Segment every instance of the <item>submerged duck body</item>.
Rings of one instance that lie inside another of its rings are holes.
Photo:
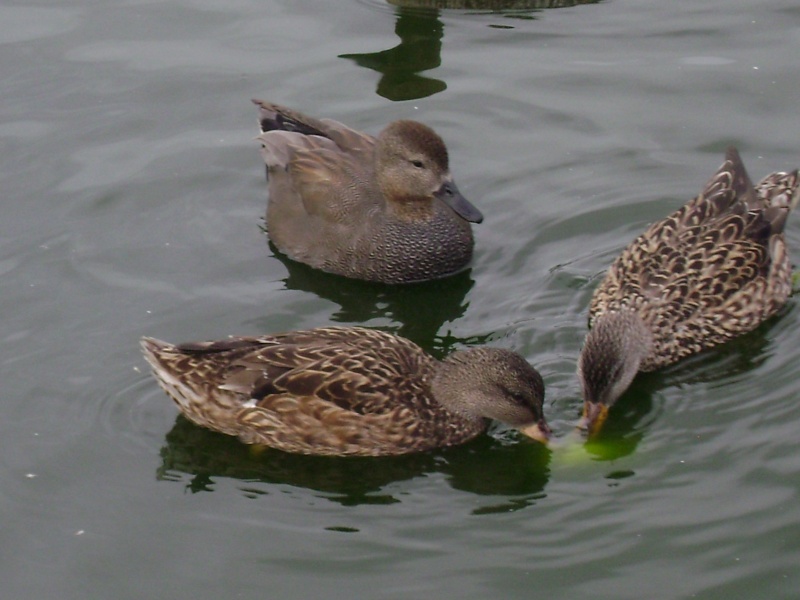
[[[629,245],[613,263],[593,295],[589,311],[589,330],[579,360],[578,373],[584,395],[584,415],[581,426],[591,431],[599,429],[610,405],[625,391],[638,371],[651,371],[755,329],[784,305],[791,291],[791,268],[783,232],[787,217],[798,201],[798,171],[771,173],[754,187],[735,148],[730,148],[723,164],[698,196],[670,216],[653,224]]]
[[[173,345],[150,338],[142,338],[142,349],[158,382],[188,419],[201,426],[240,438],[243,442],[270,446],[287,452],[307,454],[369,456],[403,454],[463,443],[485,431],[488,419],[497,419],[536,439],[546,441],[550,434],[542,412],[544,385],[538,372],[518,354],[504,349],[482,347],[458,351],[439,362],[408,340],[380,331],[354,327],[329,327],[257,337],[232,338],[222,341]]]
[[[471,259],[474,243],[470,223],[481,223],[483,215],[461,195],[450,172],[446,145],[432,129],[416,121],[404,120],[392,122],[375,138],[329,119],[316,119],[284,107],[259,100],[252,100],[259,107],[262,153],[267,169],[269,196],[266,220],[268,236],[280,251],[293,259],[319,269],[348,277],[393,284],[414,282],[440,278],[464,270]]]

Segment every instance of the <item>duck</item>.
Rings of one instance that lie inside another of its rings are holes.
[[[187,419],[203,427],[239,438],[244,443],[271,447],[288,453],[336,456],[376,456],[410,454],[465,443],[485,431],[490,420],[500,421],[545,444],[552,434],[543,414],[544,383],[540,374],[518,353],[505,349],[481,346],[455,351],[440,362],[409,340],[383,331],[359,327],[333,326],[254,337],[232,337],[225,340],[174,345],[145,336],[140,345],[157,381]]]
[[[261,153],[266,166],[269,197],[266,215],[266,230],[270,240],[283,255],[318,269],[346,277],[389,284],[406,284],[442,278],[465,270],[471,261],[474,245],[471,223],[482,223],[483,214],[461,194],[450,171],[448,151],[442,138],[425,124],[410,119],[390,122],[375,138],[331,119],[317,119],[276,104],[254,99],[259,111]]]
[[[579,428],[590,435],[600,430],[613,403],[626,391],[637,373],[657,370],[693,354],[707,350],[750,331],[779,311],[791,293],[791,268],[784,232],[787,217],[798,201],[798,171],[771,173],[754,186],[735,147],[726,151],[725,160],[698,196],[670,215],[654,223],[626,247],[609,268],[593,294],[589,309],[589,329],[580,354],[577,370],[584,402]]]

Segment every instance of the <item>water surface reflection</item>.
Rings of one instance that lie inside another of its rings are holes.
[[[388,504],[400,502],[400,495],[386,491],[388,485],[435,473],[444,474],[453,489],[492,498],[490,502],[478,508],[476,512],[506,512],[527,506],[543,496],[549,475],[550,450],[530,440],[507,440],[506,436],[517,437],[515,432],[502,432],[496,437],[484,435],[464,445],[432,452],[393,457],[327,457],[296,455],[270,449],[243,444],[233,437],[210,431],[195,425],[179,415],[160,452],[162,462],[157,471],[157,478],[166,480],[185,481],[184,474],[189,476],[186,486],[191,492],[213,491],[215,479],[224,477],[242,481],[241,492],[254,497],[265,493],[257,484],[284,484],[322,493],[327,499],[345,506],[368,504]]]
[[[596,4],[601,0],[388,0],[389,4],[407,8],[424,8],[440,10],[447,9],[478,11],[529,11],[556,8],[570,7],[585,4]]]
[[[346,324],[368,324],[373,320],[390,319],[392,324],[380,328],[411,340],[440,358],[455,349],[458,343],[473,344],[485,341],[477,339],[457,340],[439,332],[445,324],[456,321],[464,315],[468,307],[467,295],[474,285],[470,269],[446,278],[414,284],[395,286],[350,279],[320,271],[287,258],[281,254],[270,244],[274,254],[286,267],[288,274],[284,281],[286,289],[308,292],[339,305],[340,309],[331,315],[331,321]]]
[[[459,10],[507,13],[508,17],[533,18],[535,12],[545,9],[596,3],[600,0],[388,0],[396,9],[395,33],[400,39],[400,43],[389,49],[367,53],[342,54],[338,57],[351,60],[360,66],[382,74],[375,91],[378,95],[393,101],[411,100],[431,96],[447,89],[447,83],[441,79],[419,74],[441,66],[442,40],[444,36],[444,25],[440,18],[441,10],[455,9]]]
[[[339,57],[352,60],[358,65],[378,72],[382,75],[378,83],[376,94],[393,101],[410,100],[430,96],[446,89],[446,83],[442,80],[420,75],[419,73],[439,67],[441,63],[441,51],[444,26],[438,17],[438,11],[410,11],[399,8],[397,12],[395,31],[401,42],[393,48],[371,53],[351,54],[343,54]]]

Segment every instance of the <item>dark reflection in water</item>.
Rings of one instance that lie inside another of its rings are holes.
[[[567,7],[585,4],[595,4],[602,0],[387,0],[389,4],[400,7],[413,8],[448,9],[478,11],[525,11]]]
[[[549,465],[552,452],[541,444],[525,440],[513,443],[500,441],[490,436],[483,436],[467,446],[453,449],[446,454],[447,462],[438,470],[448,476],[448,481],[453,488],[478,495],[493,497],[491,501],[475,509],[474,514],[509,512],[529,506],[545,496],[544,490],[550,476]],[[509,431],[508,435],[518,435]]]
[[[377,52],[356,54],[343,54],[338,57],[353,60],[357,65],[382,73],[376,91],[378,95],[393,101],[411,100],[430,96],[445,90],[447,86],[444,81],[419,74],[425,71],[438,68],[441,64],[442,40],[444,36],[444,25],[439,18],[441,10],[452,9],[506,13],[508,17],[523,18],[534,18],[532,13],[544,9],[597,3],[601,0],[389,0],[389,3],[397,7],[395,31],[401,42],[394,47]]]
[[[179,415],[160,452],[162,463],[157,472],[158,479],[183,480],[182,473],[191,476],[186,486],[191,492],[213,491],[214,480],[221,477],[242,480],[242,492],[253,497],[267,493],[252,483],[285,484],[320,492],[332,501],[348,506],[367,504],[392,504],[401,500],[384,490],[389,484],[433,473],[445,474],[451,486],[456,489],[484,496],[493,496],[493,502],[475,511],[482,513],[514,510],[531,504],[541,497],[548,479],[549,450],[530,440],[510,442],[484,435],[465,445],[433,452],[396,457],[321,457],[296,455],[244,444],[233,437],[209,431],[193,424]]]
[[[387,504],[399,501],[390,495],[380,493],[382,488],[391,482],[409,479],[432,470],[436,464],[432,454],[417,454],[404,457],[390,457],[376,458],[354,457],[343,458],[294,455],[271,449],[243,444],[234,437],[209,431],[193,424],[182,416],[178,416],[175,425],[166,437],[166,445],[161,449],[162,464],[158,471],[159,478],[170,478],[170,474],[180,472],[193,476],[187,486],[192,492],[213,491],[214,478],[225,477],[244,481],[283,484],[324,492],[333,500],[345,505],[372,504]]]
[[[379,95],[393,101],[408,100],[430,96],[446,89],[446,83],[440,80],[419,75],[420,72],[436,68],[441,65],[441,43],[444,25],[438,18],[438,11],[408,11],[401,8],[397,12],[395,31],[401,42],[395,47],[374,53],[354,54],[344,54],[339,57],[350,59],[360,66],[382,73],[376,90]]]
[[[454,349],[459,342],[473,344],[485,341],[477,339],[459,340],[438,334],[444,324],[462,318],[467,308],[466,295],[474,284],[470,269],[443,279],[415,284],[395,286],[350,279],[320,271],[285,257],[270,243],[276,258],[283,262],[289,274],[284,280],[287,289],[309,292],[337,304],[342,308],[331,316],[334,322],[349,324],[362,324],[376,318],[388,318],[398,323],[397,327],[382,328],[408,338],[440,358]]]

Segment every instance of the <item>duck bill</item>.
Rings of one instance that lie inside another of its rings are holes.
[[[589,401],[585,401],[582,416],[578,424],[578,428],[590,435],[596,434],[602,427],[607,418],[609,409],[607,405]]]
[[[464,198],[453,181],[446,181],[439,189],[434,192],[434,196],[443,202],[462,218],[469,222],[480,223],[483,221],[483,214],[465,198]]]
[[[549,442],[552,434],[549,426],[542,420],[538,422],[519,429],[523,434],[541,443],[546,444]]]

